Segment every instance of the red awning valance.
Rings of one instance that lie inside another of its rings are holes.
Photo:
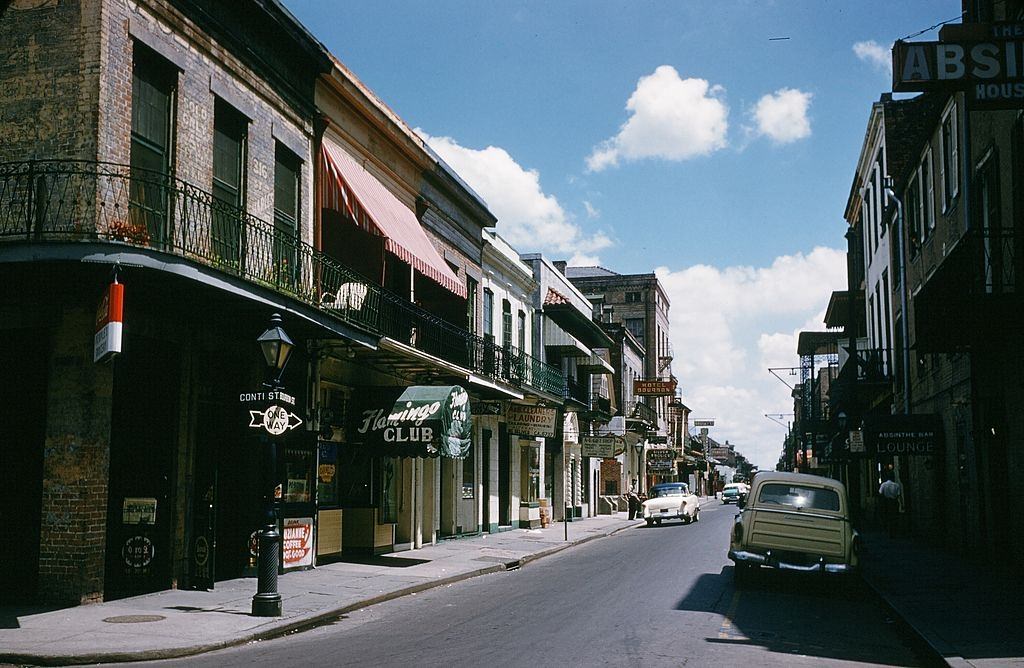
[[[360,227],[385,237],[385,249],[409,264],[426,276],[462,298],[467,296],[466,287],[447,264],[422,228],[414,212],[405,205],[346,151],[324,137],[322,148],[324,172],[322,180],[322,206],[349,214]]]

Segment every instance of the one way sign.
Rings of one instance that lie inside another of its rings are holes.
[[[263,411],[257,410],[250,410],[250,428],[263,428],[271,435],[278,436],[301,425],[303,421],[299,416],[278,405],[272,405]]]

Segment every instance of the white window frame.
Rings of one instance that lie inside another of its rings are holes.
[[[959,193],[959,137],[958,118],[956,101],[955,96],[943,113],[939,134],[941,160],[942,192],[943,213],[948,212],[952,207]],[[948,150],[946,146],[947,124],[949,125],[949,134],[951,145]],[[946,191],[948,182],[949,192]]]
[[[925,235],[922,239],[930,237],[931,233],[935,230],[936,222],[934,192],[934,164],[932,148],[930,146],[926,149],[920,170],[922,174],[922,182],[926,187],[922,187],[922,195],[925,199]]]

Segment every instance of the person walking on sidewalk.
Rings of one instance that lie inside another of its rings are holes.
[[[892,537],[896,535],[896,525],[898,517],[900,499],[902,495],[902,486],[894,480],[894,475],[892,471],[886,471],[885,478],[879,489],[880,500],[882,505],[882,515],[885,528],[889,536]]]
[[[628,519],[632,520],[636,519],[641,510],[641,504],[638,492],[638,482],[636,478],[634,478],[631,483],[627,494],[628,510]]]

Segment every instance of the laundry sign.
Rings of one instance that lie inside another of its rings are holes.
[[[521,436],[555,437],[555,433],[557,414],[557,409],[530,405],[510,404],[506,410],[507,428],[509,433]]]

